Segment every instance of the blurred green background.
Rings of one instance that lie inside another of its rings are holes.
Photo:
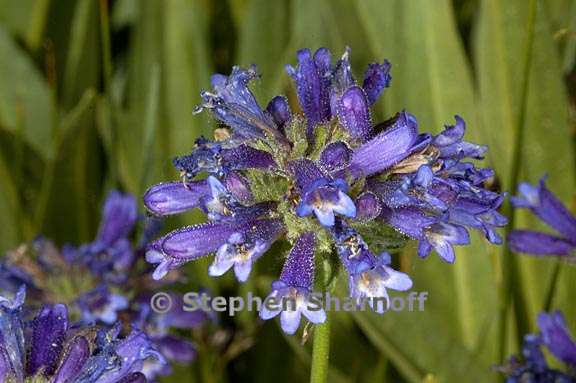
[[[195,116],[191,113],[212,72],[228,73],[232,65],[256,63],[263,77],[252,88],[262,103],[280,92],[295,100],[294,92],[283,65],[294,62],[297,48],[326,46],[339,56],[346,45],[351,46],[353,67],[359,77],[367,63],[388,58],[392,63],[392,84],[376,107],[375,120],[381,120],[404,108],[417,115],[422,130],[437,132],[458,113],[468,122],[467,139],[490,145],[486,162],[499,172],[492,188],[514,192],[515,164],[519,165],[518,179],[535,181],[547,171],[550,187],[569,203],[574,200],[575,155],[576,0],[263,0],[0,0],[0,254],[41,233],[61,244],[86,242],[93,237],[99,220],[99,206],[107,190],[116,187],[141,196],[146,187],[157,181],[178,178],[170,159],[191,149],[197,135],[209,135],[216,123],[205,114]],[[535,315],[550,300],[550,307],[562,309],[572,325],[576,324],[576,271],[553,261],[508,254],[475,235],[473,245],[459,251],[455,265],[443,264],[435,255],[423,262],[415,257],[411,246],[403,255],[402,267],[413,276],[415,290],[430,292],[425,312],[377,314],[334,314],[330,382],[490,382],[500,379],[492,368],[517,349],[519,335],[534,328]],[[275,322],[260,323],[253,312],[233,318],[221,318],[221,330],[197,336],[201,353],[193,366],[183,366],[170,381],[294,382],[308,380],[311,346],[297,337],[284,337]],[[208,287],[213,293],[236,294],[254,290],[264,295],[281,262],[272,256],[258,264],[257,278],[240,287],[230,278],[208,279],[204,260],[188,266],[189,288]],[[167,221],[170,227],[199,219],[193,214]],[[528,217],[517,216],[517,226],[537,226]]]

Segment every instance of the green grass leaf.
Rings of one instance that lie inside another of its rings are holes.
[[[3,214],[0,214],[0,224],[3,229],[0,235],[0,257],[6,251],[15,247],[21,239],[20,229],[21,221],[21,211],[18,197],[17,190],[14,186],[14,183],[6,164],[5,159],[0,155],[0,184],[0,210]]]
[[[46,159],[54,155],[51,93],[47,83],[37,69],[32,61],[20,47],[14,42],[9,34],[0,25],[0,85],[0,126],[13,133],[19,128],[23,129],[20,133],[24,139],[28,143]]]
[[[574,160],[574,149],[569,125],[568,102],[562,79],[562,69],[557,49],[546,14],[542,9],[543,3],[539,2],[534,25],[534,38],[530,69],[528,73],[526,104],[522,104],[522,90],[527,31],[528,2],[514,1],[484,0],[481,4],[481,12],[474,46],[483,131],[492,153],[490,158],[505,189],[515,194],[511,171],[516,130],[518,123],[524,122],[520,164],[520,181],[536,182],[545,172],[550,175],[549,186],[566,201],[573,192]],[[518,270],[524,289],[519,291],[519,286],[513,286],[518,294],[522,294],[527,302],[528,318],[515,318],[517,323],[533,324],[537,312],[542,309],[546,298],[548,282],[552,276],[554,264],[544,259],[538,259],[525,256],[511,255],[518,264]],[[535,221],[522,215],[516,221],[518,227],[535,227]],[[520,112],[526,114],[519,120]],[[535,281],[548,281],[541,284]]]

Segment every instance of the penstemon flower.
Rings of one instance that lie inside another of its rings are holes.
[[[136,199],[131,195],[112,191],[107,197],[103,207],[101,224],[95,241],[76,247],[65,245],[60,252],[49,240],[39,238],[30,246],[23,245],[0,259],[0,290],[14,293],[24,284],[29,291],[29,305],[53,304],[57,302],[66,304],[71,318],[84,325],[96,324],[109,328],[120,322],[137,326],[164,358],[160,362],[155,359],[146,362],[145,375],[151,380],[157,375],[167,375],[172,371],[167,362],[187,363],[195,359],[196,351],[194,345],[188,340],[174,335],[172,329],[191,329],[203,325],[208,318],[205,312],[186,312],[174,309],[169,314],[161,315],[154,313],[150,307],[151,289],[147,289],[150,279],[147,275],[148,264],[143,261],[143,249],[152,234],[157,231],[157,222],[151,220],[145,227],[137,245],[133,247],[131,238],[138,219]]]
[[[209,222],[176,230],[151,243],[146,254],[147,261],[157,265],[153,277],[159,279],[186,263],[212,253],[216,254],[208,273],[218,277],[232,269],[240,283],[247,280],[254,264],[277,240],[287,240],[293,244],[279,279],[272,286],[272,296],[292,296],[298,303],[297,311],[281,314],[282,329],[290,334],[296,331],[302,314],[314,323],[322,323],[325,317],[324,312],[310,312],[305,305],[314,283],[316,257],[327,259],[335,250],[348,274],[350,295],[355,298],[387,297],[387,289],[405,291],[413,286],[409,276],[392,268],[388,251],[399,249],[407,238],[417,240],[419,256],[426,257],[433,249],[447,262],[454,262],[453,246],[469,244],[468,228],[479,229],[493,244],[502,242],[494,228],[506,224],[506,219],[496,211],[504,197],[483,187],[483,182],[494,175],[492,169],[478,169],[466,159],[481,159],[487,148],[463,141],[465,123],[460,117],[437,136],[419,132],[416,118],[404,110],[385,123],[373,124],[370,108],[391,81],[389,62],[368,65],[361,86],[352,76],[348,49],[334,65],[328,49],[320,48],[313,55],[307,48],[297,52],[297,67],[287,66],[287,72],[292,77],[303,114],[292,112],[285,97],[276,96],[262,109],[247,85],[257,76],[255,67],[244,69],[234,67],[230,76],[217,74],[212,77],[212,91],[201,92],[203,103],[196,111],[207,110],[224,126],[215,131],[215,140],[199,138],[190,154],[176,158],[173,165],[181,172],[182,180],[158,184],[150,188],[144,196],[145,206],[154,214],[164,216],[199,208],[206,213]],[[267,320],[279,313],[265,310],[260,315]],[[382,313],[385,307],[376,307]]]
[[[543,312],[539,314],[537,321],[541,334],[529,334],[525,336],[522,351],[522,357],[514,356],[508,359],[508,364],[499,369],[508,376],[507,383],[527,382],[550,383],[567,383],[574,382],[576,378],[576,342],[568,330],[564,317],[560,311],[549,313]],[[566,372],[551,368],[546,361],[542,350],[544,346],[556,358],[565,364],[567,368]]]
[[[544,177],[536,187],[526,183],[519,184],[519,190],[520,196],[511,198],[513,205],[517,208],[527,208],[541,220],[560,234],[559,236],[531,230],[513,230],[508,237],[508,244],[512,251],[537,255],[553,255],[567,257],[576,256],[576,218],[546,186]]]
[[[115,326],[110,329],[75,325],[69,319],[67,306],[63,304],[44,305],[32,319],[27,319],[26,314],[29,308],[24,307],[25,291],[24,286],[16,294],[13,300],[0,296],[0,381],[19,383],[24,381],[62,383],[66,382],[87,383],[143,383],[148,381],[142,371],[147,362],[153,360],[165,364],[162,356],[156,351],[146,334],[134,328],[125,338],[119,338],[120,326]]]

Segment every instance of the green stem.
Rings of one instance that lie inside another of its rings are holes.
[[[320,325],[316,325],[314,331],[314,340],[312,354],[312,360],[310,382],[313,383],[323,383],[327,382],[329,366],[330,338],[330,327],[329,312],[327,312],[327,317],[326,322]]]
[[[551,309],[559,278],[562,264],[560,260],[557,260],[556,263],[551,280],[548,290],[544,306],[544,311],[548,312]]]
[[[517,341],[520,346],[524,333],[528,333],[529,325],[527,324],[530,320],[522,286],[522,281],[520,273],[520,266],[518,260],[510,250],[508,246],[504,246],[502,260],[502,279],[499,326],[499,360],[503,361],[506,354],[506,344],[508,340],[507,326],[508,307],[512,300],[517,322]],[[522,153],[527,110],[527,103],[532,56],[537,5],[537,0],[530,0],[526,37],[523,61],[521,91],[517,119],[514,131],[514,142],[508,189],[514,189],[519,182],[522,163]],[[505,207],[505,215],[509,217],[509,223],[505,230],[506,237],[514,229],[515,223],[514,210],[509,200]]]

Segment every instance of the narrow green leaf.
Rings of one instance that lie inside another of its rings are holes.
[[[574,150],[571,139],[566,92],[562,80],[562,70],[557,49],[546,14],[542,9],[542,3],[538,2],[534,28],[534,41],[527,87],[526,104],[522,102],[522,79],[525,56],[529,3],[521,0],[504,1],[496,0],[484,0],[481,4],[481,10],[474,47],[483,131],[492,153],[490,158],[505,189],[515,193],[516,185],[510,173],[514,153],[513,149],[520,108],[524,109],[522,154],[519,171],[520,181],[536,182],[543,174],[550,173],[549,186],[566,201],[573,190],[574,160]],[[552,276],[554,265],[546,260],[532,258],[524,256],[510,255],[520,264],[517,273],[524,288],[514,286],[516,293],[526,297],[528,313],[516,318],[517,323],[526,323],[528,327],[533,323],[537,312],[543,308],[547,293],[546,284],[534,283],[541,280],[548,281]],[[537,227],[537,223],[520,214],[516,227]]]
[[[50,4],[50,0],[36,0],[33,7],[30,22],[26,36],[26,40],[28,47],[34,51],[38,50],[42,42],[42,39],[48,16]]]
[[[99,149],[95,128],[94,90],[88,89],[76,107],[63,117],[60,123],[59,136],[57,140],[57,156],[47,163],[40,194],[37,204],[36,219],[37,232],[43,234],[59,243],[79,243],[88,241],[92,236],[95,230],[95,221],[90,218],[97,215],[98,206],[100,206],[101,172],[99,165]]]
[[[3,214],[0,214],[0,225],[2,229],[0,233],[0,257],[8,250],[16,247],[21,239],[19,230],[20,220],[20,206],[17,191],[15,187],[11,176],[5,162],[5,159],[0,154],[0,210]]]
[[[49,87],[30,59],[15,43],[0,25],[0,85],[0,126],[14,133],[18,126],[19,121],[23,121],[21,134],[26,141],[46,159],[54,155],[51,98]]]
[[[80,0],[76,4],[71,22],[70,30],[68,40],[68,48],[66,54],[64,76],[61,94],[62,104],[65,109],[70,109],[76,105],[84,93],[87,88],[97,88],[99,85],[99,73],[101,60],[99,58],[99,36],[98,13],[97,2],[89,0]]]
[[[259,72],[262,76],[262,80],[253,88],[264,108],[271,97],[275,96],[273,83],[280,77],[286,77],[284,66],[286,47],[289,42],[289,32],[288,2],[273,2],[265,0],[251,0],[244,8],[244,13],[241,19],[238,53],[238,59],[234,61],[239,65],[246,66],[257,64]]]
[[[195,139],[203,134],[211,136],[214,125],[213,121],[208,119],[206,114],[196,116],[192,114],[195,105],[200,103],[200,90],[209,88],[209,78],[213,71],[208,49],[207,10],[202,1],[169,0],[163,2],[164,25],[162,45],[163,49],[163,63],[164,69],[162,73],[164,86],[165,110],[163,117],[166,122],[166,130],[169,140],[169,156],[160,160],[167,163],[171,156],[188,152],[192,149]]]
[[[22,0],[18,1],[8,0],[0,0],[0,25],[4,26],[9,32],[19,36],[19,37],[24,38],[28,28],[36,1],[37,0]]]

